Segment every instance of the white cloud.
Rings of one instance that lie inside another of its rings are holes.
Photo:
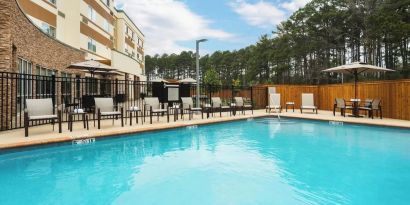
[[[267,28],[275,26],[285,19],[286,13],[273,5],[264,1],[260,1],[254,4],[248,3],[242,0],[237,0],[230,3],[230,5],[236,13],[240,15],[248,24],[262,28]]]
[[[307,4],[311,0],[295,0],[287,1],[283,3],[278,6],[276,6],[271,3],[266,2],[262,0],[256,3],[249,3],[245,0],[235,0],[230,3],[231,8],[239,15],[250,25],[262,28],[270,28],[274,27],[284,20],[293,12]]]
[[[281,3],[281,7],[282,7],[291,12],[293,12],[306,5],[310,0],[291,0],[293,1],[283,3],[282,5]]]
[[[211,22],[203,17],[191,11],[185,3],[175,0],[118,0],[116,5],[121,5],[127,14],[142,31],[146,37],[145,48],[146,54],[178,53],[184,50],[193,50],[195,46],[194,40],[201,38],[213,38],[221,40],[232,38],[233,35],[222,30],[214,29],[210,27]],[[192,41],[192,48],[188,48],[180,45],[181,41]]]

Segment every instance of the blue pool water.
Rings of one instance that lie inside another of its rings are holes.
[[[410,130],[353,125],[333,126],[326,122],[286,119],[280,123],[273,119],[264,118],[251,121],[242,121],[140,134],[118,138],[98,139],[94,144],[82,145],[62,144],[0,153],[0,204],[142,204],[193,204],[197,205],[206,204],[347,204],[410,204]]]

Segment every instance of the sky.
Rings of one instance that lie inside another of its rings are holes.
[[[201,54],[209,54],[219,50],[237,50],[248,46],[257,42],[260,36],[264,34],[271,35],[281,21],[285,20],[295,11],[299,8],[304,6],[309,0],[115,0],[117,8],[123,9],[139,28],[143,33],[145,37],[145,43],[144,45],[145,53],[149,55],[178,53],[189,50],[195,51],[195,40],[205,38],[210,40],[200,44],[200,50]]]

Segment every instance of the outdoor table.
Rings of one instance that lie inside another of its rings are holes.
[[[293,102],[286,102],[285,106],[286,110],[287,113],[288,109],[288,106],[291,106],[293,110],[294,113],[295,103]]]
[[[136,122],[138,125],[138,111],[141,115],[142,118],[142,110],[138,107],[130,107],[130,108],[126,110],[127,116],[129,112],[130,124],[131,127],[132,125],[132,118],[134,112],[135,114]],[[124,123],[127,123],[127,118],[129,117],[126,117],[126,122]],[[143,125],[143,120],[141,120],[142,122]]]
[[[72,133],[73,125],[73,119],[75,115],[80,116],[78,115],[82,115],[83,126],[85,130],[86,127],[88,131],[89,130],[88,115],[89,114],[82,109],[75,109],[74,111],[69,113],[68,118],[68,128]]]
[[[174,122],[178,120],[178,113],[180,109],[182,113],[183,112],[182,108],[178,105],[174,105],[170,107],[169,106],[170,111],[172,111],[174,115]]]
[[[209,104],[205,104],[205,106],[203,108],[203,112],[206,112],[207,114],[207,118],[209,118],[210,114],[211,111],[212,113],[212,106]]]
[[[236,103],[231,103],[230,106],[231,110],[233,115],[236,116],[236,112],[237,108]]]
[[[359,113],[359,105],[361,101],[360,99],[351,99],[348,101],[352,103],[353,110],[352,111],[352,115],[348,115],[350,116],[355,117],[361,117]]]

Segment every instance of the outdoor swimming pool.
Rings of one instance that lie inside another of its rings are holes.
[[[334,126],[326,122],[286,119],[280,123],[273,119],[263,118],[249,121],[241,121],[147,133],[143,133],[117,138],[98,139],[95,143],[74,146],[70,143],[12,151],[0,152],[0,204],[168,204],[315,204],[408,204],[410,200],[410,130],[354,125]]]

